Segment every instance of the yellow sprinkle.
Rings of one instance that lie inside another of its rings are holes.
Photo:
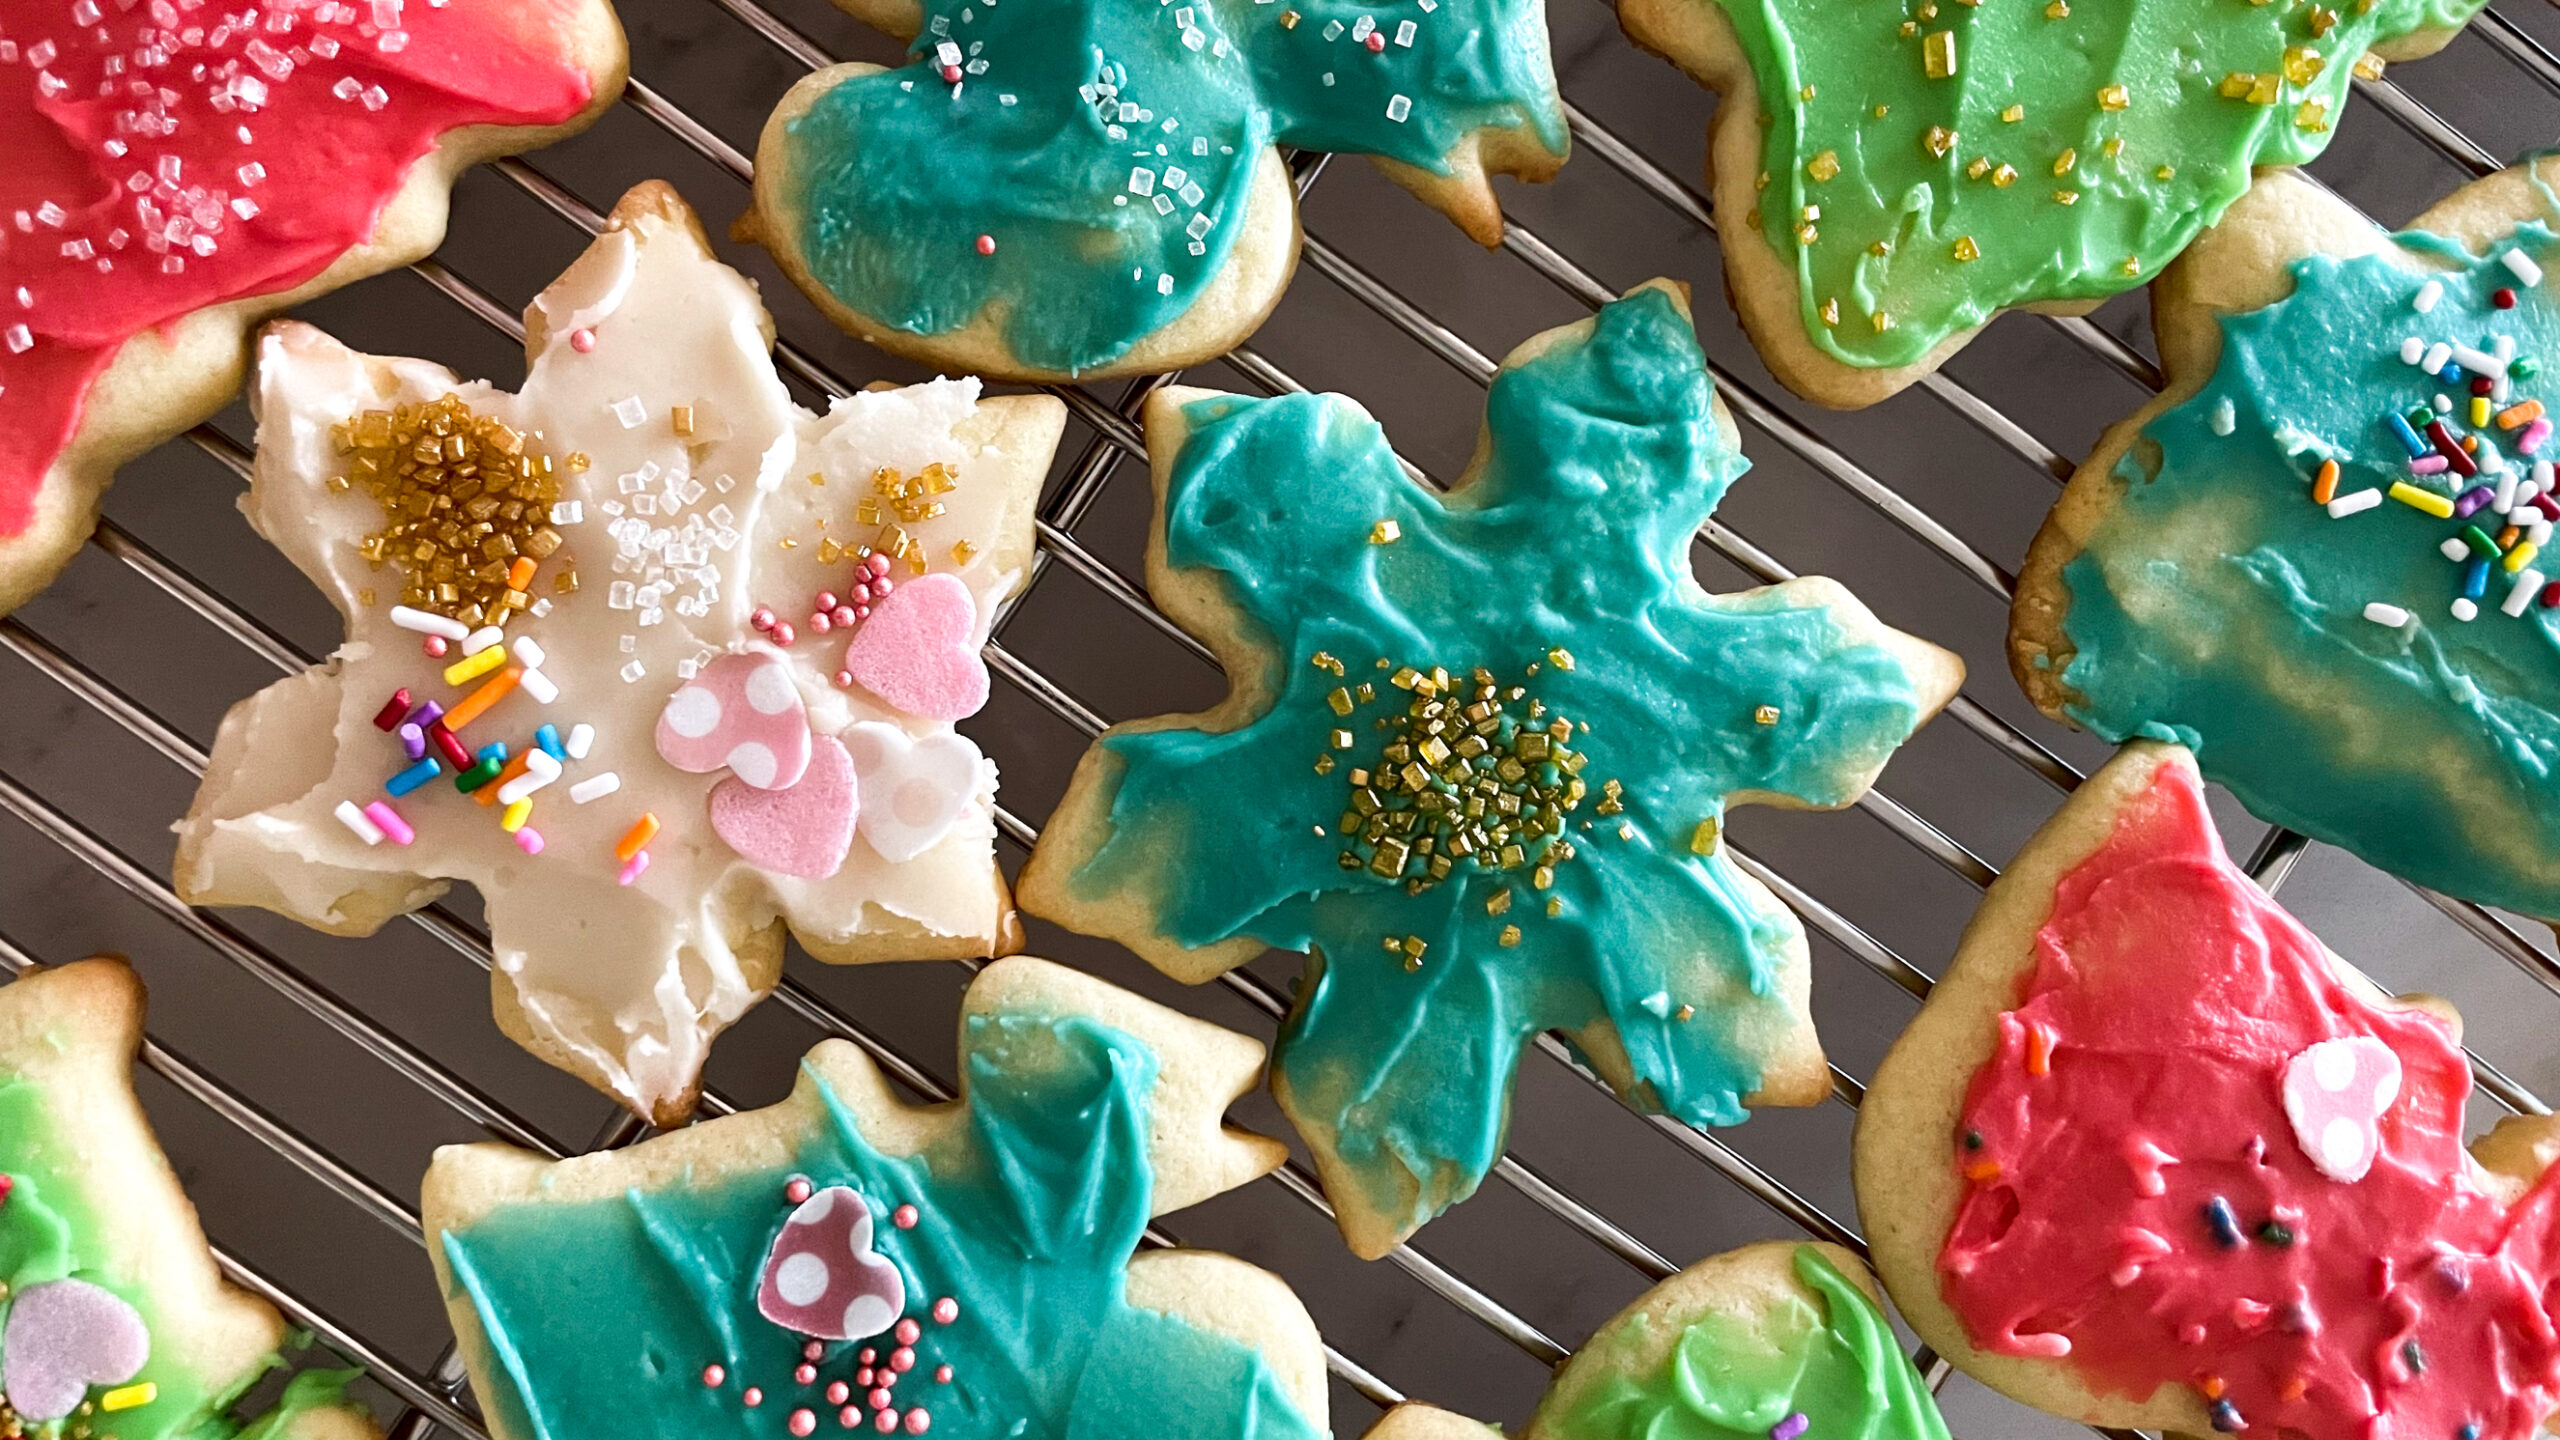
[[[1923,41],[1924,72],[1932,79],[1950,78],[1957,73],[1958,63],[1955,37],[1951,29],[1931,33]]]
[[[2294,121],[2295,127],[2308,133],[2321,133],[2329,128],[2325,116],[2327,103],[2317,100],[2306,100],[2298,106]]]
[[[1369,542],[1374,545],[1383,545],[1395,543],[1401,536],[1400,524],[1392,519],[1381,519],[1374,524],[1369,536]]]
[[[1348,688],[1337,686],[1330,691],[1326,698],[1326,703],[1337,716],[1346,717],[1352,714],[1355,706]]]
[[[2538,552],[2538,544],[2529,539],[2518,542],[2501,561],[2503,570],[2509,574],[2516,574],[2523,570]]]
[[[2059,189],[2054,191],[2052,197],[2056,202],[2067,206],[2075,204],[2080,197],[2078,191],[2069,189]]]
[[[2123,141],[2121,137],[2111,137],[2102,145],[2102,151],[2107,158],[2114,159],[2120,155],[2123,147]]]
[[[1972,235],[1958,237],[1952,248],[1952,258],[1958,262],[1970,262],[1980,258],[1980,250]]]
[[[1991,163],[1987,157],[1977,156],[1967,167],[1966,173],[1972,178],[1979,179],[1988,174],[1991,168]]]
[[[1674,1019],[1679,1022],[1686,1023],[1693,1019],[1696,1012],[1694,1005],[1683,1003],[1674,1014]]]
[[[2050,0],[2045,9],[2045,14],[2048,19],[2058,19],[2067,18],[2071,12],[2066,0]]]
[[[1563,911],[1563,901],[1561,897],[1549,897],[1545,907],[1545,913],[1550,917],[1555,917],[1561,915]]]
[[[2307,46],[2290,46],[2283,53],[2282,67],[2286,80],[2298,86],[2309,85],[2325,69],[2325,62],[2318,49]]]
[[[1516,947],[1522,940],[1522,932],[1516,924],[1509,924],[1502,927],[1498,937],[1498,944],[1504,948]]]
[[[1506,887],[1498,890],[1487,898],[1485,906],[1486,913],[1491,916],[1499,916],[1508,912],[1512,903],[1512,892]]]
[[[461,686],[502,666],[507,660],[506,646],[494,644],[474,655],[465,658],[445,668],[443,678],[448,686]]]
[[[1801,87],[1799,94],[1802,101],[1809,102],[1816,97],[1816,88],[1812,84]]]
[[[1810,178],[1817,182],[1827,181],[1837,176],[1841,168],[1836,150],[1825,150],[1808,162],[1806,169]]]
[[[1694,829],[1690,841],[1690,847],[1693,853],[1702,856],[1710,855],[1716,852],[1719,839],[1719,822],[1711,817],[1700,821]]]
[[[1904,21],[1899,28],[1899,34],[1904,38],[1910,38],[1918,35],[1918,26],[1916,22],[1910,21]]]
[[[156,1382],[144,1381],[109,1390],[99,1398],[99,1409],[111,1413],[153,1404],[157,1397]]]
[[[1829,327],[1836,327],[1840,319],[1839,303],[1835,296],[1825,300],[1819,312],[1822,322]]]
[[[965,567],[973,559],[977,552],[972,542],[962,539],[954,543],[950,552],[953,565]]]
[[[2012,184],[2018,177],[2018,172],[2012,167],[2004,163],[1996,167],[1991,177],[1992,182],[1996,187],[2005,188]]]
[[[1878,119],[1883,119],[1888,116],[1890,107],[1886,104],[1877,104],[1872,109],[1872,117]]]
[[[1551,648],[1547,653],[1547,661],[1554,668],[1561,671],[1570,672],[1575,668],[1575,659],[1567,649],[1559,646]]]
[[[1889,242],[1883,239],[1879,239],[1870,243],[1868,250],[1870,254],[1879,257],[1885,257],[1891,253]]]
[[[799,546],[796,538],[787,536],[780,539],[779,547],[786,550],[795,549]]]
[[[1771,183],[1773,178],[1767,170],[1760,171],[1755,180],[1755,191],[1765,191]]]
[[[2128,255],[2122,263],[2122,272],[2128,277],[2138,277],[2141,273],[2141,264],[2138,256]]]
[[[2485,428],[2489,423],[2491,412],[2491,402],[2487,396],[2472,396],[2470,402],[2470,424],[2475,429]]]
[[[678,437],[690,437],[695,433],[694,410],[690,405],[675,405],[670,407],[670,420],[672,431]]]
[[[2256,76],[2249,72],[2232,71],[2228,73],[2219,86],[2219,94],[2225,99],[2247,99],[2256,82]]]
[[[2173,165],[2163,164],[2156,169],[2155,178],[2161,181],[2169,181],[2175,177],[2176,171]]]
[[[2385,65],[2381,58],[2368,51],[2354,63],[2353,72],[2356,77],[2370,81],[2379,81],[2385,72]],[[2360,4],[2359,13],[2364,13],[2365,7]]]
[[[2026,112],[2023,104],[2013,104],[2001,112],[2000,116],[2001,120],[2007,123],[2017,123],[2023,120]]]
[[[1934,158],[1943,158],[1953,151],[1958,141],[1958,132],[1943,126],[1932,125],[1925,134],[1923,140],[1924,148]]]
[[[1777,706],[1764,704],[1756,707],[1753,716],[1755,723],[1764,726],[1772,726],[1778,723],[1782,713]]]
[[[1880,310],[1873,313],[1870,318],[1873,330],[1877,333],[1883,333],[1888,331],[1895,325],[1890,313]]]
[[[1816,243],[1819,237],[1818,226],[1808,222],[1797,226],[1795,234],[1801,245],[1810,246]]]
[[[2282,78],[2279,72],[2260,72],[2255,78],[2247,97],[2250,104],[2273,105],[2280,97]]]
[[[2057,176],[2067,175],[2076,164],[2077,160],[2076,147],[2067,147],[2055,159],[2052,166],[2052,173]]]
[[[2387,492],[2390,497],[2439,519],[2451,517],[2454,509],[2453,502],[2448,498],[2416,487],[2404,482],[2395,481]]]
[[[521,797],[507,805],[501,813],[500,824],[502,830],[511,834],[518,832],[528,820],[532,810],[533,803],[531,797]]]
[[[2130,103],[2129,88],[2122,84],[2112,84],[2100,88],[2096,93],[2097,103],[2102,110],[2120,111],[2128,108]]]

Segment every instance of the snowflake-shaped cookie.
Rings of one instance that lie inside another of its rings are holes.
[[[417,361],[364,357],[303,325],[276,326],[260,343],[258,464],[246,512],[341,608],[349,637],[328,665],[268,688],[225,717],[207,783],[182,827],[176,879],[191,902],[259,904],[336,933],[362,934],[468,880],[483,892],[497,961],[499,1020],[512,1036],[663,1124],[689,1112],[708,1041],[777,981],[783,925],[828,961],[985,955],[1008,945],[1012,921],[992,852],[994,767],[952,729],[987,693],[978,648],[996,605],[1026,573],[1033,501],[1064,418],[1047,398],[979,399],[974,380],[854,394],[817,416],[795,407],[773,369],[767,318],[747,281],[716,261],[674,191],[651,183],[624,197],[608,230],[528,311],[529,377],[514,395]]]
[[[1221,354],[1259,325],[1285,286],[1298,246],[1294,198],[1277,146],[1366,154],[1488,246],[1502,233],[1490,172],[1544,180],[1562,161],[1567,142],[1540,0],[1182,0],[1058,0],[1002,6],[975,0],[839,0],[867,23],[913,41],[913,62],[897,70],[842,64],[804,78],[769,120],[757,157],[755,229],[793,279],[848,330],[905,355],[990,375],[1048,378],[1162,371]]]
[[[813,1049],[789,1100],[616,1151],[556,1163],[495,1143],[441,1149],[423,1185],[422,1214],[463,1355],[497,1440],[614,1440],[645,1414],[650,1433],[723,1440],[862,1433],[956,1440],[1316,1440],[1327,1433],[1322,1345],[1304,1309],[1279,1279],[1225,1255],[1190,1249],[1137,1251],[1150,1219],[1203,1201],[1272,1169],[1286,1153],[1275,1141],[1220,1127],[1221,1111],[1256,1081],[1260,1045],[1048,962],[1014,957],[985,969],[961,1003],[962,1099],[925,1110],[901,1102],[868,1055],[837,1039]]]
[[[1277,1049],[1274,1089],[1313,1149],[1354,1248],[1376,1254],[1473,1189],[1498,1154],[1520,1046],[1542,1029],[1567,1030],[1622,1094],[1698,1125],[1737,1123],[1747,1101],[1808,1104],[1830,1088],[1808,1013],[1805,944],[1796,919],[1723,851],[1723,811],[1736,800],[1825,808],[1849,804],[1961,680],[1956,657],[1883,626],[1840,585],[1812,578],[1727,597],[1701,592],[1686,559],[1692,535],[1747,465],[1718,406],[1679,293],[1661,284],[1523,346],[1493,383],[1477,464],[1445,498],[1406,478],[1377,425],[1344,397],[1167,393],[1148,413],[1160,500],[1149,582],[1168,612],[1219,650],[1235,690],[1215,712],[1119,726],[1088,753],[1021,882],[1027,909],[1130,945],[1176,976],[1205,980],[1275,945],[1315,957]]]

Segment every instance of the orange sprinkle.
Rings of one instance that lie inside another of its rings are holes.
[[[1985,1182],[1997,1178],[2002,1171],[1998,1160],[1984,1159],[1975,1162],[1965,1168],[1965,1178],[1978,1182]]]
[[[516,688],[524,672],[520,665],[508,665],[447,711],[442,720],[447,729],[457,733]]]
[[[482,806],[494,805],[498,790],[528,769],[530,750],[515,755],[494,779],[474,792],[474,799]]]
[[[2041,1077],[2049,1074],[2052,1043],[2051,1035],[2042,1026],[2030,1026],[2026,1033],[2025,1069],[2030,1076]]]
[[[2499,412],[2494,419],[2501,429],[2513,430],[2540,418],[2544,412],[2542,404],[2537,400],[2526,400]]]
[[[2315,504],[2326,505],[2334,498],[2340,475],[2340,467],[2334,459],[2322,461],[2311,494]]]
[[[526,591],[539,563],[530,556],[520,556],[511,565],[507,578],[508,588],[521,591]]]
[[[642,850],[659,831],[660,825],[653,813],[645,812],[615,845],[615,855],[618,861],[627,862],[636,854]]]
[[[2495,542],[2502,550],[2513,547],[2520,534],[2519,528],[2511,524],[2503,527],[2496,538]]]
[[[2307,1391],[2308,1385],[2306,1377],[2295,1375],[2288,1380],[2279,1392],[2281,1400],[2288,1402],[2300,1399]]]
[[[2477,436],[2466,434],[2461,438],[2460,445],[2468,453],[2476,454],[2479,447],[2479,440]]]
[[[2199,1388],[2208,1399],[2221,1399],[2225,1393],[2226,1387],[2222,1378],[2216,1374],[2205,1376]]]

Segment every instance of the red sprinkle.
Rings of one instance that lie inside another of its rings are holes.
[[[4,1203],[14,1188],[14,1178],[5,1174],[0,1174],[0,1203]],[[2560,588],[2560,582],[2555,582],[2555,588]]]
[[[2500,287],[2493,292],[2492,299],[2494,306],[2499,309],[2512,309],[2516,303],[2516,294],[2512,288]]]
[[[2554,581],[2547,584],[2539,595],[2539,604],[2546,609],[2560,608],[2560,581]],[[5,1195],[5,1191],[0,1191],[0,1195]]]
[[[412,705],[411,693],[405,686],[396,690],[394,694],[377,713],[372,722],[379,731],[390,732],[396,730],[408,713]]]
[[[2536,495],[2533,502],[2545,517],[2560,522],[2560,500],[2546,493]]]
[[[962,77],[962,69],[956,65],[944,65],[940,72],[946,83],[955,84],[959,83]]]
[[[437,749],[457,772],[469,770],[474,762],[470,753],[452,733],[440,721],[428,727],[427,733]]]
[[[978,253],[983,256],[990,256],[995,253],[997,247],[995,239],[989,234],[981,234],[976,238],[975,247]]]
[[[2489,378],[2475,376],[2470,383],[2470,393],[2475,396],[2490,396],[2494,390],[2494,384]]]
[[[1364,43],[1369,51],[1373,53],[1382,52],[1385,47],[1385,39],[1383,34],[1373,30],[1367,37]]]

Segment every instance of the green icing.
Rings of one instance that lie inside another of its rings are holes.
[[[133,1306],[156,1335],[161,1324],[157,1300],[140,1277],[124,1272],[103,1249],[98,1223],[77,1177],[82,1165],[78,1149],[57,1134],[52,1108],[40,1086],[23,1075],[0,1075],[0,1170],[12,1183],[0,1210],[0,1279],[9,1295],[53,1280],[76,1279],[101,1286]],[[153,1383],[158,1393],[149,1405],[79,1417],[98,1440],[226,1440],[242,1428],[228,1413],[230,1404],[268,1368],[260,1364],[233,1378],[196,1375],[156,1349],[131,1384]],[[59,1433],[65,1421],[28,1427],[37,1434]]]
[[[1788,1011],[1776,977],[1800,930],[1722,851],[1692,851],[1737,791],[1780,793],[1814,805],[1842,804],[1921,719],[1913,681],[1893,652],[1851,634],[1829,608],[1773,591],[1704,596],[1689,574],[1690,538],[1748,464],[1715,420],[1705,363],[1687,319],[1664,293],[1650,289],[1603,308],[1593,329],[1497,376],[1489,395],[1485,459],[1478,480],[1446,499],[1405,477],[1376,422],[1339,396],[1196,401],[1164,495],[1167,560],[1216,577],[1261,665],[1232,678],[1262,708],[1226,734],[1178,726],[1105,736],[1120,764],[1107,839],[1073,881],[1084,895],[1136,894],[1169,937],[1196,948],[1242,936],[1312,955],[1307,982],[1277,1044],[1277,1079],[1301,1132],[1357,1173],[1375,1209],[1412,1227],[1472,1191],[1499,1153],[1520,1046],[1540,1030],[1613,1026],[1633,1073],[1630,1100],[1698,1125],[1738,1123]],[[1468,675],[1480,666],[1572,723],[1589,793],[1565,819],[1574,854],[1538,889],[1534,869],[1457,864],[1447,881],[1419,891],[1344,863],[1340,819],[1358,798],[1349,767],[1381,764],[1379,725],[1414,701],[1374,660]],[[1366,681],[1379,698],[1339,719],[1327,694]],[[1425,945],[1416,970],[1381,946],[1402,936]],[[1339,725],[1354,743],[1320,774]],[[1400,528],[1394,543],[1371,543],[1380,520]]]
[[[2071,717],[2113,742],[2140,735],[2177,741],[2253,812],[2442,891],[2539,916],[2560,916],[2560,790],[2560,612],[2531,605],[2519,619],[2502,613],[2510,578],[2494,567],[2476,619],[2465,624],[2449,612],[2465,576],[2438,548],[2469,521],[2439,520],[2398,502],[2336,520],[2307,496],[2321,459],[2340,462],[2339,495],[2404,480],[2450,495],[2457,483],[2411,476],[2384,413],[2424,405],[2440,390],[2459,397],[2448,428],[2467,431],[2468,389],[2425,376],[2398,357],[2403,336],[2485,347],[2508,335],[2522,357],[2560,357],[2560,319],[2545,286],[2525,290],[2496,258],[2475,258],[2437,237],[2404,234],[2398,242],[2448,268],[2426,273],[2377,257],[2304,259],[2293,267],[2294,293],[2262,310],[2224,318],[2219,366],[2197,395],[2156,417],[2114,473],[2124,492],[2064,574]],[[2560,266],[2551,231],[2529,224],[2511,242],[2547,267]],[[2490,424],[2479,433],[2516,468],[2519,433]],[[2375,601],[2405,608],[2412,623],[2396,630],[2363,617]],[[2423,317],[2411,305],[2432,272],[2443,298]],[[2514,382],[2513,399],[2560,400],[2536,379]],[[2523,297],[2516,309],[2495,309],[2492,292],[2513,285]]]
[[[2353,62],[2371,46],[2420,30],[2460,25],[2480,0],[2335,0],[2325,9],[2311,1],[2177,0],[1972,3],[1962,0],[1716,0],[1733,21],[1758,84],[1765,134],[1757,224],[1796,277],[1803,327],[1820,349],[1853,366],[1912,364],[1943,340],[2027,301],[2100,299],[2148,280],[2248,187],[2252,165],[2303,165],[2319,154],[2346,101]],[[1952,36],[1954,74],[1931,79],[1925,51],[1937,33]],[[2221,93],[2232,75],[2269,78],[2265,104]],[[1967,238],[1979,258],[1958,258]]]
[[[1810,1246],[1794,1251],[1794,1272],[1822,1298],[1820,1308],[1792,1293],[1751,1319],[1714,1312],[1691,1322],[1659,1361],[1647,1366],[1638,1357],[1654,1343],[1644,1316],[1583,1350],[1575,1369],[1597,1369],[1600,1379],[1565,1391],[1571,1401],[1543,1408],[1534,1427],[1545,1440],[1767,1440],[1773,1428],[1801,1414],[1805,1440],[1947,1440],[1948,1431],[1931,1398],[1879,1311],[1860,1289]]]
[[[969,1118],[911,1157],[883,1154],[813,1073],[827,1115],[784,1168],[711,1180],[686,1179],[602,1202],[511,1205],[441,1239],[456,1285],[469,1296],[499,1365],[480,1392],[528,1440],[705,1440],[782,1437],[794,1408],[814,1407],[827,1434],[845,1434],[822,1394],[829,1382],[854,1379],[863,1343],[886,1352],[894,1338],[831,1346],[811,1387],[792,1379],[804,1339],[762,1318],[756,1300],[764,1260],[792,1207],[782,1197],[789,1176],[858,1190],[875,1214],[874,1246],[903,1273],[909,1314],[922,1325],[915,1366],[895,1387],[897,1407],[924,1406],[934,1439],[1141,1440],[1207,1435],[1236,1440],[1319,1440],[1258,1352],[1232,1339],[1125,1300],[1125,1270],[1152,1211],[1148,1105],[1158,1061],[1141,1041],[1086,1019],[972,1015],[963,1032]],[[957,1299],[958,1320],[938,1325],[927,1313],[941,1296]],[[887,1219],[898,1205],[915,1205],[920,1223],[900,1230]],[[724,1384],[705,1385],[704,1366],[720,1363]],[[761,1407],[742,1405],[745,1386],[764,1390]],[[945,1363],[955,1372],[947,1386],[932,1377]]]
[[[1371,154],[1446,175],[1448,154],[1472,130],[1528,127],[1554,153],[1567,144],[1539,0],[1445,0],[1377,6],[1338,0],[1019,0],[928,3],[911,65],[837,83],[788,127],[793,235],[818,283],[849,307],[894,329],[932,336],[964,328],[993,308],[1009,351],[1023,364],[1072,373],[1108,364],[1189,309],[1234,253],[1255,168],[1271,144]],[[966,73],[956,88],[940,78],[940,45],[956,46]],[[1366,24],[1385,37],[1379,53],[1365,47]],[[991,257],[977,253],[981,234],[998,244]]]

